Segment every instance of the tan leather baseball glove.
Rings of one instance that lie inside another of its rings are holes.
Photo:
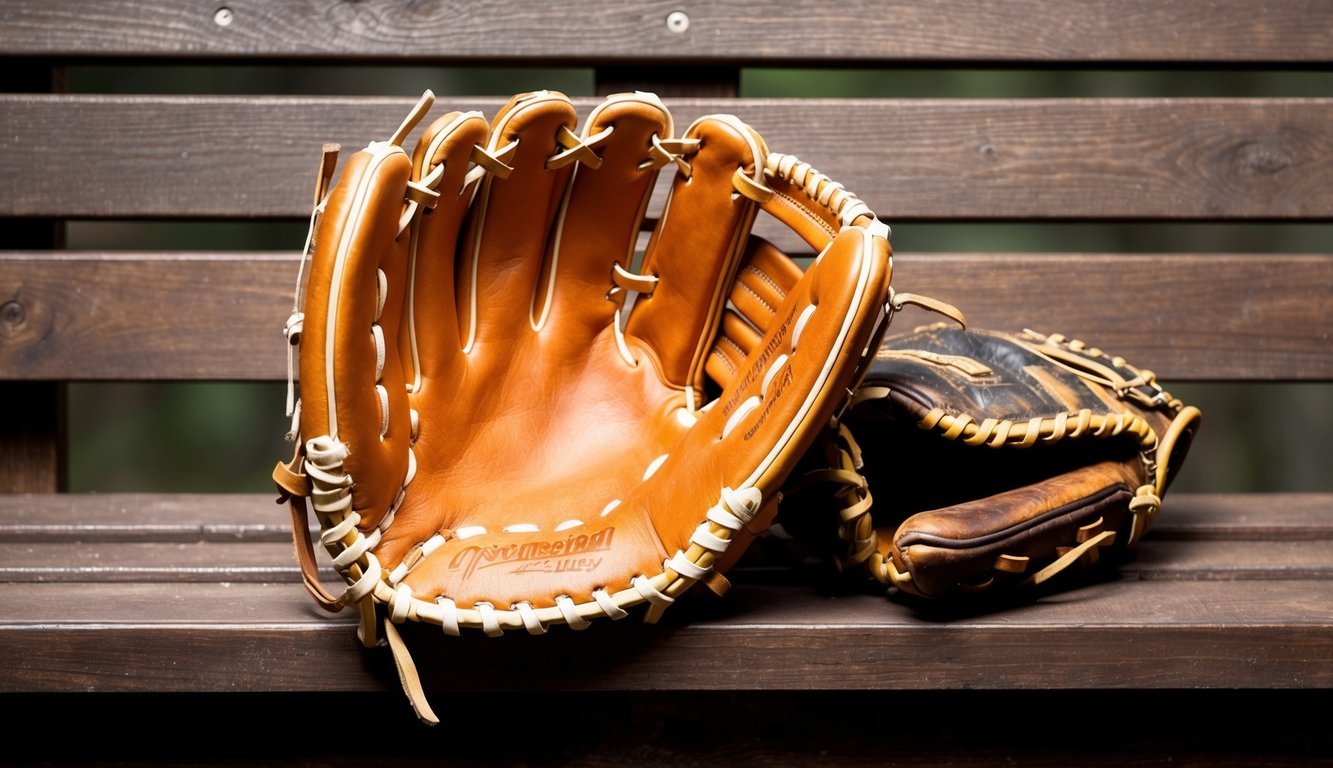
[[[362,610],[361,639],[368,647],[387,640],[419,717],[435,723],[396,623],[421,622],[461,631],[544,633],[557,624],[573,629],[639,612],[650,622],[698,581],[721,592],[726,571],[775,516],[778,490],[816,435],[844,405],[884,329],[890,272],[888,231],[858,198],[793,157],[769,152],[758,132],[733,115],[702,116],[677,135],[670,111],[651,93],[624,93],[606,98],[581,121],[568,97],[549,91],[516,95],[490,120],[475,112],[452,112],[428,123],[411,152],[402,145],[434,101],[429,91],[394,135],[352,154],[332,185],[332,158],[322,168],[305,277],[287,335],[299,344],[300,400],[294,416],[297,456],[275,468],[274,477],[291,507],[307,586],[322,606]],[[789,226],[821,252],[805,271],[750,230],[761,209]],[[305,518],[307,501],[319,519],[320,540],[348,587],[335,595],[319,584]],[[655,220],[644,217],[660,170],[671,173],[669,197]]]

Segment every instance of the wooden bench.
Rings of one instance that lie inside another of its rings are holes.
[[[323,141],[354,148],[390,133],[420,91],[413,82],[391,96],[246,94],[148,93],[163,71],[235,73],[237,67],[368,68],[393,83],[399,66],[589,67],[591,91],[656,90],[682,123],[707,112],[734,112],[756,126],[772,147],[796,154],[858,193],[896,230],[895,286],[955,302],[977,327],[1034,328],[1090,340],[1189,389],[1205,413],[1200,442],[1251,440],[1231,412],[1208,409],[1210,387],[1333,380],[1333,97],[967,98],[751,97],[742,74],[774,67],[863,68],[891,76],[944,69],[1085,70],[1330,72],[1333,1],[1012,2],[677,3],[617,1],[572,9],[508,0],[474,4],[129,0],[38,0],[0,4],[0,51],[7,59],[0,118],[0,534],[0,699],[16,736],[59,722],[69,735],[17,744],[15,756],[54,760],[363,761],[369,757],[664,764],[690,759],[783,764],[1025,760],[1119,765],[1173,759],[1228,764],[1307,764],[1333,756],[1333,493],[1289,489],[1231,492],[1198,446],[1185,469],[1193,490],[1173,492],[1135,559],[1111,577],[1029,601],[958,614],[832,589],[808,569],[740,568],[724,601],[695,594],[655,627],[624,622],[541,638],[415,640],[416,655],[445,726],[424,730],[407,709],[387,658],[357,645],[352,615],[322,615],[301,589],[285,512],[268,492],[70,494],[61,483],[70,448],[84,438],[64,428],[68,382],[280,381],[287,365],[281,330],[290,305],[299,241],[276,252],[192,249],[66,250],[63,233],[71,221],[299,221],[307,217],[312,169]],[[1316,252],[914,252],[914,224],[1045,223],[1307,224],[1325,239]],[[117,67],[132,77],[120,95],[65,92],[69,68]],[[439,105],[494,113],[507,95],[454,97],[441,90]],[[272,430],[287,428],[276,401]]]

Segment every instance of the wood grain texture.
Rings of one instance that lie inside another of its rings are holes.
[[[659,626],[632,621],[599,624],[585,632],[448,638],[430,626],[404,625],[404,634],[430,689],[445,692],[485,690],[778,690],[1172,688],[1333,688],[1333,581],[1264,581],[1224,582],[1120,581],[1097,584],[1033,603],[969,617],[926,616],[877,596],[820,596],[804,588],[737,588],[714,614],[700,616],[678,605]],[[354,642],[354,616],[320,616],[297,584],[102,584],[0,584],[0,654],[14,661],[0,681],[0,692],[119,691],[381,691],[395,684],[384,652],[367,652]],[[58,622],[50,607],[61,606]]]
[[[91,582],[157,582],[300,583],[300,574],[289,535],[287,542],[118,542],[113,544],[97,540],[68,543],[0,543],[0,582],[15,583]],[[1235,581],[1244,580],[1333,580],[1333,538],[1302,541],[1188,541],[1168,539],[1145,541],[1132,560],[1119,567],[1118,574],[1126,579],[1145,580]],[[809,574],[762,572],[761,581],[793,583]],[[336,585],[340,579],[324,559],[320,578]],[[732,582],[745,585],[749,579],[744,567],[730,574]]]
[[[108,543],[143,541],[162,542],[285,542],[291,539],[286,505],[276,505],[273,495],[242,493],[18,493],[0,495],[0,543],[27,543],[97,541]],[[1333,495],[1322,493],[1172,493],[1152,529],[1151,538],[1232,541],[1284,541],[1333,540]]]
[[[1333,498],[1329,494],[1288,492],[1276,494],[1233,493],[1203,493],[1171,494],[1165,499],[1162,512],[1155,521],[1151,534],[1157,540],[1180,538],[1243,541],[1281,541],[1318,539],[1333,540]]]
[[[1120,568],[1020,600],[954,604],[914,602],[827,584],[799,573],[781,584],[737,570],[734,589],[719,601],[702,592],[672,608],[659,625],[607,621],[581,633],[555,631],[540,639],[524,636],[443,638],[431,626],[405,625],[404,632],[433,691],[456,691],[1114,689],[1243,688],[1266,689],[1333,689],[1333,501],[1328,494],[1180,494],[1170,498],[1174,535],[1145,538],[1135,558]],[[355,615],[322,613],[301,589],[289,544],[272,540],[272,522],[259,512],[273,502],[265,495],[153,494],[59,495],[0,496],[0,654],[17,661],[0,681],[0,693],[83,691],[199,692],[396,691],[387,654],[364,651],[353,641]],[[209,534],[207,524],[234,514],[232,535]],[[136,522],[144,527],[139,537],[125,535]]]
[[[0,544],[0,581],[12,583],[81,582],[111,583],[116,582],[254,582],[281,582],[295,585],[300,583],[300,573],[289,534],[285,543],[248,541],[241,543],[199,542],[122,542],[111,544],[104,542]],[[325,561],[322,578],[329,581],[338,580],[336,572]]]
[[[696,115],[732,111],[754,125],[772,149],[797,155],[857,193],[888,222],[953,219],[1333,220],[1333,99],[1087,99],[974,100],[668,99],[682,131]],[[0,121],[11,128],[0,135],[0,215],[92,217],[307,217],[309,190],[323,141],[340,143],[348,153],[391,134],[415,100],[396,98],[352,98],[29,95],[0,95]],[[432,116],[454,109],[479,109],[494,115],[503,99],[451,98],[438,103]],[[87,136],[97,136],[96,162],[89,162]],[[597,100],[581,99],[577,103],[585,113]]]
[[[1281,62],[1328,59],[1332,50],[1326,31],[1333,25],[1333,5],[1323,0],[1276,0],[1258,8],[1245,0],[1178,0],[1169,4],[1144,1],[1020,0],[990,4],[953,0],[932,3],[852,1],[834,5],[812,1],[745,0],[720,4],[694,0],[602,3],[581,7],[575,16],[562,7],[506,0],[485,3],[310,0],[289,3],[231,0],[225,5],[235,14],[225,26],[215,21],[216,2],[156,0],[43,0],[0,7],[0,52],[28,55],[352,59],[448,62],[475,60],[601,64],[629,62],[823,63],[942,62]],[[688,29],[673,32],[665,22],[672,11],[688,14]]]
[[[1333,380],[1333,348],[1327,339],[1333,311],[1333,256],[1284,254],[900,254],[895,257],[894,287],[955,303],[975,327],[1041,330],[1083,339],[1168,379]],[[281,330],[290,310],[296,270],[295,253],[0,253],[0,303],[18,302],[26,319],[0,335],[0,377],[67,379],[280,379],[286,376],[286,349]],[[897,329],[940,319],[912,308],[895,319]]]
[[[300,578],[293,552],[286,508],[275,505],[270,496],[251,494],[130,494],[15,494],[0,496],[0,581],[16,583],[69,582],[272,582],[299,583]],[[1183,494],[1171,497],[1160,521],[1131,559],[1117,566],[1118,577],[1135,580],[1333,580],[1333,495],[1313,494]],[[803,566],[775,575],[765,564],[742,560],[732,579],[741,584],[797,584],[813,576]],[[324,580],[337,583],[339,578],[322,560]]]
[[[71,494],[31,494],[0,494],[0,543],[29,543],[95,541],[107,544],[129,542],[222,542],[226,543],[287,542],[291,540],[288,506],[275,503],[276,494],[212,493],[157,494],[151,493]]]

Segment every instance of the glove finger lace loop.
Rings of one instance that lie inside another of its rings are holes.
[[[519,145],[519,140],[514,140],[502,148],[491,151],[479,145],[474,145],[469,159],[475,166],[467,172],[458,193],[459,198],[476,182],[488,174],[504,179],[508,178],[514,169],[506,162],[514,155]]]
[[[601,166],[603,158],[594,151],[595,147],[603,142],[612,134],[614,127],[610,126],[589,137],[582,138],[562,124],[557,132],[556,142],[564,149],[546,160],[545,165],[546,170],[555,170],[577,162],[595,169]]]
[[[606,299],[619,304],[615,314],[615,321],[613,325],[618,350],[624,360],[632,367],[637,367],[638,362],[630,353],[624,337],[624,330],[633,307],[638,297],[652,295],[659,281],[657,275],[642,275],[630,272],[615,262],[612,266],[611,277],[612,287],[606,292]]]
[[[649,158],[638,165],[638,170],[645,170],[650,168],[657,169],[664,167],[668,163],[676,164],[679,175],[688,180],[692,174],[692,167],[685,158],[697,152],[701,144],[699,139],[662,139],[658,134],[652,134]]]

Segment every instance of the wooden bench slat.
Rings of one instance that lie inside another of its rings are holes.
[[[9,583],[54,582],[106,583],[115,582],[284,582],[299,585],[300,575],[289,534],[286,543],[245,541],[239,543],[199,542],[193,543],[119,542],[0,544],[0,581]],[[326,567],[324,577],[330,580],[338,578],[331,567]]]
[[[129,542],[218,542],[235,543],[292,541],[287,506],[276,504],[276,492],[272,494],[234,493],[210,493],[12,494],[0,495],[0,543],[25,543],[94,541],[109,544]]]
[[[1160,540],[1181,538],[1243,541],[1333,540],[1333,494],[1284,492],[1275,494],[1253,493],[1168,493],[1161,512],[1155,521],[1150,536]]]
[[[1296,688],[1333,686],[1333,581],[1107,582],[987,615],[949,619],[918,615],[879,596],[823,597],[798,588],[738,588],[722,614],[690,622],[683,605],[660,627],[627,621],[578,633],[447,638],[430,626],[405,625],[404,632],[428,686],[442,690],[874,689],[1153,688]],[[294,585],[152,584],[0,584],[0,655],[13,661],[0,682],[0,692],[70,691],[304,691],[383,690],[395,683],[390,667],[367,665],[366,653],[352,639],[354,616],[321,617]]]
[[[0,543],[24,543],[97,541],[109,544],[134,541],[171,542],[290,542],[287,509],[274,503],[274,495],[246,493],[82,493],[74,494],[0,494]],[[1333,539],[1333,493],[1170,493],[1150,533],[1153,539],[1223,540],[1248,542]]]
[[[257,494],[183,494],[160,497],[151,494],[0,496],[0,581],[15,583],[54,582],[300,582],[284,509],[273,507],[271,497]],[[1182,494],[1172,497],[1155,528],[1133,558],[1116,567],[1120,577],[1141,580],[1333,579],[1333,561],[1328,557],[1333,541],[1333,495],[1323,494]],[[741,583],[766,583],[762,564],[750,569],[743,560],[735,580]],[[791,584],[802,576],[788,572],[774,582]],[[321,561],[326,580],[338,581],[330,566]]]
[[[492,1],[484,5],[309,2],[296,5],[230,0],[231,20],[224,26],[215,21],[215,7],[158,0],[106,0],[91,8],[79,0],[49,0],[0,11],[0,50],[13,55],[287,58],[337,57],[340,61],[372,60],[440,62],[469,61],[606,63],[652,60],[663,66],[684,63],[768,64],[797,61],[810,64],[977,62],[1281,62],[1329,58],[1331,50],[1326,32],[1333,24],[1333,6],[1321,0],[1270,3],[1260,14],[1248,0],[1178,0],[1168,6],[1146,0],[1109,3],[1074,0],[1014,0],[999,4],[855,0],[831,6],[809,1],[779,3],[752,1],[720,5],[692,0],[642,3],[614,2],[581,7],[575,20],[562,8],[511,0]],[[674,11],[685,11],[690,23],[682,33],[669,30],[665,19]],[[589,29],[596,29],[597,45],[588,45]],[[495,19],[504,19],[503,33],[496,30]]]
[[[286,543],[269,542],[125,543],[108,544],[104,542],[0,544],[0,581],[10,583],[78,582],[83,583],[141,582],[284,582],[299,585],[300,574],[289,538]],[[1133,560],[1118,568],[1120,576],[1141,580],[1182,580],[1333,579],[1333,540],[1293,541],[1187,541],[1182,540],[1145,541]],[[321,563],[324,580],[339,579],[326,560]],[[745,584],[748,576],[742,567],[731,577],[734,583]],[[791,582],[796,576],[779,574],[783,582]]]
[[[916,220],[1108,219],[1191,220],[1257,219],[1329,221],[1333,210],[1333,99],[1209,99],[840,100],[802,99],[669,99],[681,131],[695,115],[734,111],[757,128],[773,150],[796,154],[862,197],[889,223]],[[0,121],[10,128],[0,135],[0,216],[106,217],[307,217],[314,169],[323,142],[338,142],[350,153],[393,132],[414,101],[403,98],[31,95],[0,95]],[[454,109],[480,109],[493,116],[501,99],[447,98],[438,101],[433,117]],[[89,162],[89,136],[96,136],[96,162]],[[577,105],[586,112],[597,100],[580,98]]]
[[[1082,339],[1154,371],[1164,380],[1228,379],[1333,380],[1333,350],[1325,336],[1333,309],[1333,256],[1285,254],[902,254],[895,255],[894,286],[956,303],[974,327],[1018,330],[1025,327]],[[286,350],[281,328],[290,310],[296,270],[294,253],[0,253],[0,303],[18,302],[24,318],[0,334],[0,376],[22,379],[280,379],[286,376]],[[894,320],[896,329],[941,319],[913,309]]]
[[[1182,541],[1178,539],[1145,540],[1135,553],[1135,558],[1118,569],[1123,576],[1143,580],[1211,580],[1292,579],[1333,579],[1333,561],[1329,557],[1333,550],[1333,539],[1319,539],[1307,541]]]

